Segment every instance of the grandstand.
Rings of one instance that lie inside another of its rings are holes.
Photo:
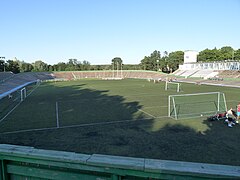
[[[207,80],[213,80],[225,78],[240,78],[240,61],[234,60],[236,61],[230,60],[225,60],[214,62],[197,62],[197,55],[198,53],[190,51],[185,51],[184,58],[184,63],[181,65],[179,65],[179,69],[172,74],[179,77],[190,78],[199,78]]]
[[[232,71],[228,70],[222,70],[224,71],[219,71],[218,77],[223,78],[235,78],[233,79],[237,78],[240,78],[240,70],[236,70]]]
[[[53,75],[51,73],[45,72],[41,72],[33,73],[31,72],[27,73],[23,73],[15,74],[11,72],[1,72],[0,75],[0,87],[1,85],[0,92],[0,97],[3,97],[9,94],[15,90],[16,90],[29,84],[34,83],[40,80],[42,80],[53,79]]]
[[[13,76],[14,74],[11,72],[1,72],[0,75],[0,83],[2,83]]]
[[[122,71],[122,73],[119,73],[117,77],[116,71],[114,74],[113,71],[78,71],[60,72],[54,72],[53,75],[55,79],[70,80],[79,79],[92,78],[103,79],[120,78],[124,78],[143,79],[162,79],[166,78],[167,75],[162,73],[160,73],[153,71],[137,71],[125,70],[127,71]]]

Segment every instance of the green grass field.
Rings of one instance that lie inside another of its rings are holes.
[[[3,143],[32,146],[38,148],[70,151],[89,154],[95,153],[160,159],[210,163],[221,164],[240,165],[240,159],[238,155],[240,150],[240,126],[238,125],[232,128],[228,128],[222,121],[208,122],[206,116],[189,118],[177,120],[168,117],[168,95],[210,92],[221,92],[225,93],[228,107],[235,107],[240,99],[239,89],[235,88],[188,84],[182,83],[182,91],[178,93],[173,90],[165,91],[164,89],[165,83],[155,83],[144,80],[134,79],[128,79],[119,81],[103,80],[94,80],[84,79],[84,80],[60,82],[53,82],[43,83],[29,96],[9,115],[0,123],[0,142]]]

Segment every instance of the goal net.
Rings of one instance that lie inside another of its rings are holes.
[[[12,93],[5,96],[1,98],[0,99],[0,121],[13,109],[21,102],[26,98],[26,88],[24,88],[26,87],[22,88],[13,92]]]
[[[165,90],[172,90],[178,92],[180,92],[181,89],[179,88],[181,87],[180,84],[181,83],[174,82],[170,82],[166,81],[165,86]]]
[[[226,101],[224,93],[218,92],[210,92],[208,93],[204,93],[188,94],[174,95],[170,95],[168,101],[168,116],[173,118],[175,119],[179,119],[195,117],[210,115],[212,115],[218,112],[223,112],[227,111]]]

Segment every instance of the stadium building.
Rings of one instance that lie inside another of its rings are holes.
[[[184,63],[181,65],[179,65],[179,70],[177,70],[174,74],[178,76],[182,76],[186,78],[189,77],[200,77],[205,79],[215,77],[220,73],[223,71],[235,71],[240,70],[240,61],[228,60],[217,61],[211,62],[198,62],[197,59],[198,52],[196,51],[188,50],[184,52]]]

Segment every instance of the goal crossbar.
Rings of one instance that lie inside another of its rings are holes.
[[[208,115],[206,114],[214,113],[222,111],[227,111],[227,108],[225,94],[221,92],[207,92],[205,93],[184,94],[178,95],[169,95],[168,100],[168,117],[174,117],[174,119],[179,119],[179,117],[190,116],[194,115],[195,116],[202,116],[203,114]],[[199,96],[201,97],[196,97]]]
[[[176,91],[179,92],[180,92],[180,83],[174,82],[172,82],[166,81],[165,86],[165,90],[168,90],[169,89],[169,85],[171,85],[172,84],[177,86]]]
[[[205,93],[199,93],[187,94],[173,95],[168,95],[171,96],[175,96],[173,97],[182,96],[191,96],[202,95],[215,94],[222,93],[220,92],[209,92]]]

